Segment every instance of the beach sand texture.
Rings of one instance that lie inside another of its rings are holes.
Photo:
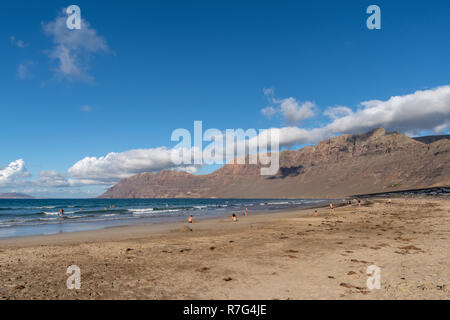
[[[178,223],[124,227],[95,231],[5,240],[0,240],[0,299],[450,299],[450,198],[417,198],[394,198],[392,205],[385,204],[385,199],[372,199],[363,202],[362,207],[348,206],[335,208],[335,216],[328,217],[329,208],[319,208],[319,217],[313,217],[313,209],[240,217],[236,224],[229,219],[204,220],[194,224]],[[374,264],[381,268],[381,290],[370,290],[366,287],[367,267]],[[81,268],[81,290],[68,290],[66,268],[75,264]]]

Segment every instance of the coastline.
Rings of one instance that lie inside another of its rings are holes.
[[[297,210],[239,217],[239,223],[232,223],[230,218],[203,220],[191,225],[184,223],[172,223],[160,225],[143,225],[57,235],[0,240],[0,277],[3,281],[0,291],[0,299],[450,299],[450,270],[448,266],[450,255],[450,199],[429,197],[403,198],[393,198],[393,205],[387,205],[384,199],[370,198],[361,207],[349,206],[336,207],[334,216],[329,216],[328,208],[318,208],[319,216],[313,217],[314,209]],[[81,290],[68,290],[66,268],[75,264],[81,268]],[[366,289],[367,269],[371,264],[381,268],[381,290]]]
[[[37,244],[42,245],[76,244],[77,243],[101,241],[111,241],[137,239],[148,236],[155,235],[160,235],[169,232],[174,231],[185,226],[192,227],[199,231],[214,228],[218,223],[222,224],[231,220],[231,211],[220,216],[204,217],[195,220],[195,224],[188,224],[186,220],[182,221],[170,221],[153,223],[151,222],[145,222],[141,224],[127,224],[96,229],[84,231],[76,231],[57,234],[24,236],[20,236],[0,238],[0,249],[3,247],[18,247]],[[238,218],[244,218],[245,220],[240,219],[241,224],[247,225],[247,223],[258,222],[257,217],[266,218],[271,215],[272,218],[281,217],[288,217],[293,214],[298,215],[299,212],[304,212],[305,217],[307,215],[306,211],[328,207],[323,205],[304,208],[292,208],[279,210],[265,211],[258,211],[250,213],[248,217],[242,217],[238,216]]]
[[[94,211],[102,214],[117,216],[113,219],[101,219],[94,221],[87,220],[83,221],[68,220],[53,222],[49,224],[42,223],[34,225],[28,225],[0,228],[0,241],[5,240],[44,236],[52,236],[65,235],[70,233],[87,232],[86,235],[91,235],[90,231],[97,233],[103,230],[110,230],[116,228],[122,228],[145,225],[150,228],[157,229],[164,229],[164,225],[174,223],[185,223],[191,213],[196,221],[210,220],[230,217],[234,212],[238,216],[242,214],[245,207],[249,207],[249,214],[254,215],[260,215],[323,207],[328,205],[329,201],[338,206],[341,202],[335,199],[319,199],[310,204],[311,199],[295,199],[291,201],[301,201],[296,204],[280,202],[280,199],[275,199],[273,203],[264,203],[272,206],[255,209],[254,202],[248,205],[242,204],[237,207],[229,207],[221,210],[224,211],[211,211],[203,213],[184,211],[183,215],[174,215],[176,216],[165,215],[157,216],[158,212],[165,212],[165,210],[159,211],[153,211],[153,208],[135,209],[119,208],[118,211],[146,211],[157,214],[148,216],[144,215],[137,217],[126,217],[119,218],[114,212],[115,208],[111,211]],[[183,208],[172,207],[166,211],[182,212]],[[258,201],[269,201],[272,199],[255,199]],[[86,211],[79,211],[71,213],[83,213]],[[277,204],[279,207],[270,207]],[[286,207],[281,209],[280,204]],[[59,237],[53,237],[54,241]],[[81,214],[77,217],[83,217]],[[130,229],[132,233],[134,229]],[[51,215],[56,215],[56,212]]]

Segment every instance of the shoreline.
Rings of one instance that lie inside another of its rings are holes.
[[[26,243],[28,238],[32,238],[33,240],[37,240],[42,237],[49,238],[54,241],[58,241],[60,236],[65,236],[62,238],[66,238],[71,234],[82,234],[90,237],[97,233],[105,234],[109,230],[129,228],[129,232],[133,233],[143,228],[146,229],[165,230],[172,225],[177,226],[183,224],[187,224],[187,220],[188,216],[185,217],[173,218],[166,221],[157,221],[151,222],[149,218],[142,218],[146,220],[141,222],[136,220],[128,220],[125,218],[116,225],[109,226],[104,224],[111,221],[106,220],[102,226],[99,222],[97,227],[92,227],[92,229],[61,232],[57,233],[26,235],[19,235],[0,237],[0,246],[4,243],[9,243],[23,239]],[[309,205],[296,206],[282,209],[249,210],[249,216],[253,216],[279,214],[295,211],[299,211],[326,207],[329,205],[321,204],[313,204]],[[205,216],[193,217],[197,223],[202,221],[228,219],[233,212],[233,208],[223,213],[219,214],[214,214],[210,216]],[[337,199],[330,199],[337,207],[341,203],[336,203]],[[90,222],[77,222],[83,224],[83,223],[87,224]],[[324,202],[328,202],[328,200],[324,200]]]
[[[195,220],[193,224],[190,224],[185,221],[150,222],[146,222],[142,224],[127,224],[115,226],[105,227],[98,229],[82,231],[76,231],[57,234],[22,236],[0,238],[0,250],[3,246],[8,247],[18,247],[30,245],[46,245],[73,244],[87,242],[125,240],[135,239],[152,235],[160,235],[168,232],[175,231],[185,226],[199,230],[211,227],[218,223],[223,223],[231,221],[231,217],[232,211],[223,214],[223,216],[203,217]],[[256,211],[251,213],[246,217],[238,216],[240,222],[244,222],[242,219],[248,220],[245,222],[256,222],[256,217],[264,217],[289,216],[290,214],[322,208],[326,208],[328,206],[323,205],[305,208],[293,208],[269,211]]]

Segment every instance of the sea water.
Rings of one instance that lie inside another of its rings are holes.
[[[312,207],[326,204],[327,200],[309,199],[285,200],[261,199],[129,199],[0,199],[0,238],[29,236],[34,235],[52,234],[101,229],[111,227],[147,223],[161,223],[175,221],[185,221],[191,215],[196,219],[204,219],[230,215],[234,213],[240,216],[247,207],[249,213],[264,212],[272,210],[281,210],[291,208],[301,208]],[[61,207],[64,211],[64,220],[58,214]]]

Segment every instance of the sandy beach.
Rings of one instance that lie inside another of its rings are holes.
[[[391,205],[385,203],[385,199],[371,199],[364,201],[361,207],[347,206],[335,208],[335,216],[329,216],[329,208],[318,208],[318,217],[313,216],[314,209],[296,210],[244,217],[239,217],[239,222],[233,224],[229,218],[203,220],[190,225],[186,223],[171,223],[156,225],[143,225],[55,235],[0,240],[0,299],[450,299],[450,198],[418,198],[394,198]],[[72,264],[81,268],[81,290],[68,290],[66,270]],[[381,290],[368,290],[366,268],[372,264],[381,269]]]

